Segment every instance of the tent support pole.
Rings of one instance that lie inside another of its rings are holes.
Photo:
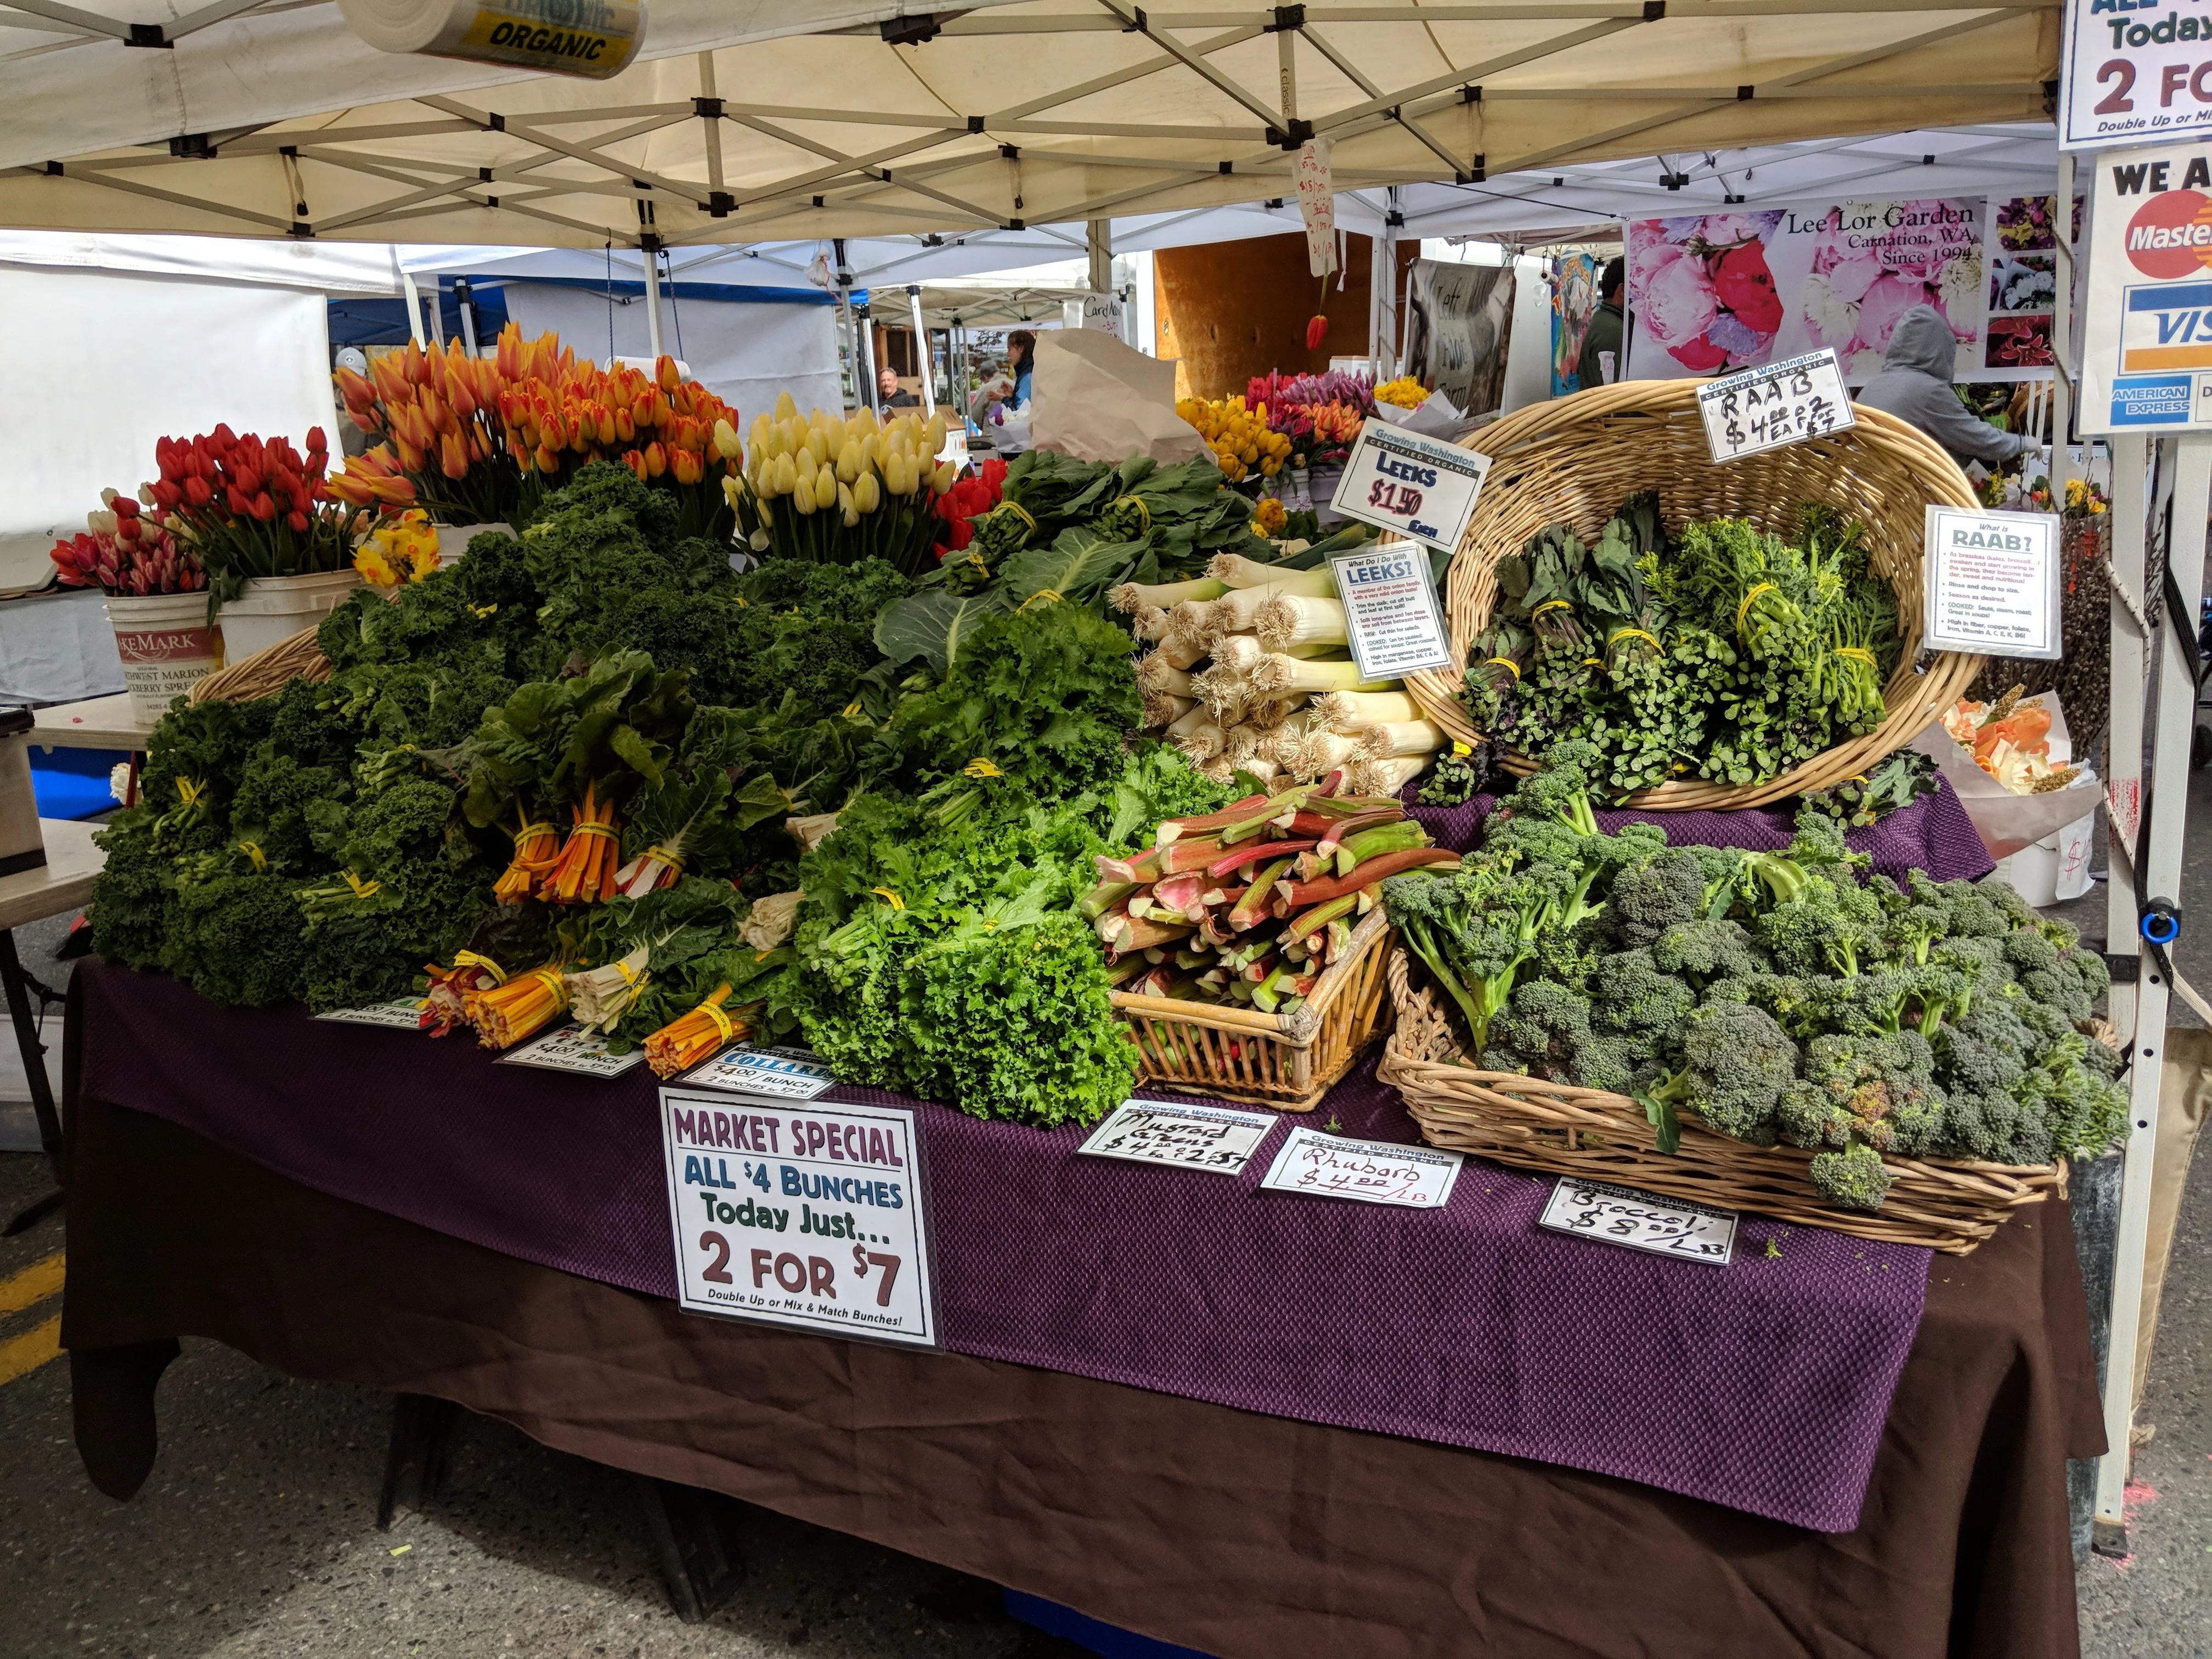
[[[1086,242],[1088,258],[1088,286],[1093,293],[1106,293],[1111,289],[1111,219],[1094,218],[1086,222]]]
[[[2142,951],[2139,900],[2176,898],[2179,884],[2197,690],[2196,616],[2203,585],[2208,514],[2212,514],[2212,433],[2191,432],[2160,442],[2160,473],[2172,483],[2166,563],[2183,611],[2161,614],[2154,639],[2139,641],[2117,599],[2113,605],[2112,724],[2107,749],[2113,799],[2124,804],[2110,827],[2116,852],[2108,873],[2108,948],[2137,954],[2137,981],[2112,989],[2113,1019],[2130,1043],[2130,1104],[2104,1398],[2107,1450],[2099,1465],[2093,1540],[2097,1553],[2116,1557],[2127,1553],[2124,1500],[2130,1468],[2136,1356],[2170,988],[2156,962]],[[2132,434],[2113,438],[2115,575],[2154,604],[2156,594],[2146,587],[2147,546],[2163,489],[2146,489],[2147,438]],[[2138,779],[2145,693],[2154,663],[2157,670],[2151,776],[2145,787]],[[2124,884],[2132,822],[2144,805],[2148,809],[2142,869]]]
[[[908,283],[906,288],[916,347],[926,417],[934,417],[936,411],[933,383],[933,362],[929,334],[925,325],[919,284]]]
[[[650,349],[656,363],[664,354],[663,324],[658,252],[652,248],[641,251],[645,273]]]
[[[426,346],[422,314],[422,300],[418,286],[411,272],[402,270],[401,278],[404,297],[407,301],[410,335],[414,343],[420,349]]]
[[[1381,234],[1371,243],[1370,295],[1370,343],[1376,383],[1396,377],[1397,294],[1395,279],[1399,230],[1404,222],[1401,187],[1395,185],[1386,187],[1386,206]]]
[[[2051,410],[2051,459],[2048,473],[2055,507],[2063,509],[2066,487],[2075,475],[2068,444],[2075,388],[2071,372],[2071,312],[2075,272],[2075,256],[2069,239],[2075,169],[2074,155],[2063,150],[2059,153],[2052,221],[2056,259],[2057,292],[2051,323],[2051,352],[2054,366]],[[2086,477],[2087,457],[2084,442],[2083,473]]]

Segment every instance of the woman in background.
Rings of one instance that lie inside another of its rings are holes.
[[[1029,403],[1035,347],[1035,335],[1028,330],[1016,330],[1007,336],[1008,362],[1006,371],[1013,379],[1015,390],[1010,402],[1018,408]]]

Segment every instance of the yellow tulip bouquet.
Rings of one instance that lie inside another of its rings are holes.
[[[737,515],[738,532],[754,552],[840,564],[879,556],[911,577],[932,568],[938,526],[934,501],[952,487],[957,469],[934,462],[945,442],[945,422],[941,414],[926,422],[910,414],[882,423],[866,409],[849,420],[814,409],[802,419],[787,392],[779,395],[773,416],[756,416],[747,437],[744,472],[723,480],[724,491]]]

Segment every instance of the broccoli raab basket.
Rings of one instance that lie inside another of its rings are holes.
[[[2101,958],[2000,885],[1866,876],[1834,820],[1808,810],[1783,853],[1674,846],[1650,823],[1601,831],[1584,782],[1596,750],[1571,743],[1503,805],[1460,868],[1388,878],[1382,890],[1401,948],[1386,971],[1397,1018],[1379,1068],[1431,1144],[1494,1159],[1875,1238],[1966,1254],[2016,1209],[2063,1189],[2065,1158],[2100,1152],[2126,1126],[2117,1053],[2087,1032],[2106,977]]]
[[[1876,410],[1856,410],[1856,427],[1723,465],[1711,460],[1697,406],[1698,381],[1626,381],[1511,413],[1467,441],[1492,459],[1492,467],[1445,582],[1451,647],[1462,665],[1498,604],[1498,566],[1547,526],[1565,521],[1591,542],[1628,495],[1656,490],[1662,519],[1672,527],[1698,519],[1747,518],[1760,530],[1787,535],[1803,503],[1820,503],[1862,530],[1869,568],[1895,589],[1899,636],[1894,666],[1881,690],[1885,714],[1878,725],[1771,777],[1746,784],[1686,780],[1638,791],[1625,804],[1652,810],[1716,810],[1755,806],[1835,785],[1899,748],[1960,698],[1983,659],[1954,653],[1937,655],[1925,673],[1914,672],[1920,645],[1922,534],[1927,503],[1972,508],[1975,500],[1964,476],[1938,446],[1911,427]],[[1478,742],[1457,669],[1410,675],[1407,685],[1431,719],[1458,739]],[[1540,758],[1508,751],[1504,764],[1523,774]]]

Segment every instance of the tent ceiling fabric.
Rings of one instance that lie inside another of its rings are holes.
[[[583,246],[699,244],[967,231],[1209,207],[1291,194],[1280,82],[1288,58],[1297,120],[1333,142],[1340,191],[1640,156],[1909,130],[1938,112],[1951,124],[2039,121],[2057,63],[2058,0],[1935,10],[1911,0],[1541,0],[1472,4],[1355,0],[1304,6],[1302,24],[1277,33],[1273,8],[1143,12],[1126,0],[1037,0],[944,13],[933,39],[895,45],[875,20],[915,8],[787,0],[652,0],[646,60],[605,82],[572,81],[370,52],[321,3],[257,12],[220,0],[195,14],[234,13],[159,52],[71,33],[53,18],[88,14],[43,0],[0,0],[0,223],[27,227]]]

